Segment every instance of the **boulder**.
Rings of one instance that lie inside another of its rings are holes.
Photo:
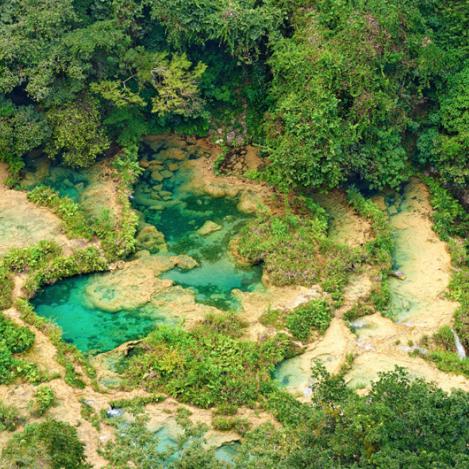
[[[152,225],[145,225],[139,232],[136,238],[137,248],[147,250],[152,253],[156,253],[162,251],[166,251],[166,245],[164,235],[160,232]]]
[[[212,221],[208,220],[197,230],[197,233],[202,236],[206,236],[222,229],[222,226],[221,226],[216,223]]]

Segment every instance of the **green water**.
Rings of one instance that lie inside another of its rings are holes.
[[[171,177],[161,182],[153,181],[148,170],[141,178],[135,188],[133,203],[135,208],[142,214],[146,222],[153,225],[164,234],[171,254],[186,254],[197,260],[199,266],[190,270],[174,269],[162,275],[163,278],[168,278],[180,285],[194,290],[197,301],[224,309],[235,309],[238,305],[232,294],[233,288],[248,292],[261,287],[262,271],[260,267],[241,268],[235,265],[228,253],[228,243],[250,217],[237,210],[237,200],[224,197],[218,198],[193,193],[186,188],[191,176],[190,170],[178,168]],[[205,236],[199,235],[196,231],[207,221],[212,221],[221,226],[220,230]]]
[[[389,281],[390,293],[389,316],[399,322],[405,321],[419,305],[418,299],[401,287],[410,280],[409,279],[399,280],[391,277]],[[403,270],[405,272],[411,257],[411,253],[407,250],[401,241],[401,236],[405,230],[394,228],[393,233],[394,248],[392,255],[392,270]],[[408,211],[407,200],[404,190],[400,191],[402,192],[385,197],[386,209],[389,218],[392,224],[393,218],[402,212]]]
[[[147,169],[134,188],[133,207],[140,212],[146,223],[153,224],[164,234],[171,254],[186,254],[196,259],[199,265],[191,270],[172,269],[161,276],[170,279],[181,286],[193,289],[197,301],[226,309],[235,309],[239,306],[232,292],[233,288],[247,291],[262,288],[261,279],[262,272],[260,267],[243,269],[238,267],[232,262],[228,253],[228,243],[250,217],[237,211],[237,199],[215,198],[205,195],[197,195],[186,188],[192,174],[180,162],[166,161],[162,163],[166,172],[164,181],[155,181]],[[65,341],[72,343],[84,352],[95,353],[109,351],[127,341],[146,336],[158,323],[171,321],[162,315],[145,307],[134,310],[111,313],[94,307],[87,301],[86,288],[94,276],[84,276],[64,280],[43,290],[34,298],[33,303],[38,314],[51,320],[61,327]],[[29,173],[39,172],[28,180],[48,185],[60,193],[78,201],[83,191],[89,183],[87,176],[65,168],[49,166],[46,171],[37,169],[30,163]],[[220,230],[205,236],[199,235],[197,231],[208,219],[222,226]]]
[[[42,290],[32,301],[38,314],[53,321],[62,329],[64,340],[75,345],[79,350],[92,353],[109,351],[129,340],[140,338],[146,335],[158,324],[166,321],[163,316],[159,316],[157,312],[143,309],[137,310],[120,311],[113,313],[107,312],[94,308],[88,303],[86,295],[86,288],[93,276],[82,276],[64,280]]]
[[[44,164],[44,161],[33,159],[27,159],[25,168],[26,178],[23,187],[29,190],[39,185],[45,185],[55,190],[63,197],[68,197],[76,202],[80,201],[81,193],[89,186],[90,182],[88,174],[84,171],[78,171],[62,166],[55,165],[51,163],[47,165],[47,171],[39,167]]]

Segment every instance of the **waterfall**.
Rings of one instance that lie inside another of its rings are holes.
[[[460,340],[460,339],[456,332],[452,329],[452,332],[454,337],[457,354],[460,359],[462,359],[466,358],[466,352],[464,347]]]

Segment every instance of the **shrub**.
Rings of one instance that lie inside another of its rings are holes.
[[[129,409],[133,413],[138,413],[142,411],[146,405],[158,403],[165,401],[165,396],[157,394],[147,396],[138,396],[133,398],[127,399],[114,400],[109,403],[112,408],[116,408]]]
[[[371,200],[367,199],[356,189],[352,187],[347,192],[348,199],[353,208],[362,216],[370,221],[374,234],[374,239],[366,243],[365,247],[371,257],[371,261],[383,266],[383,269],[390,269],[392,261],[392,253],[394,245],[392,231],[386,214]]]
[[[204,320],[197,327],[200,333],[207,331],[236,338],[242,336],[243,330],[246,326],[246,323],[239,319],[236,313],[229,313],[211,313],[207,314]]]
[[[469,358],[460,359],[456,353],[443,350],[444,351],[439,350],[429,353],[429,359],[434,362],[437,367],[441,370],[447,372],[453,373],[460,374],[469,378]]]
[[[35,337],[34,333],[26,327],[17,325],[12,321],[6,318],[0,313],[0,337],[9,350],[13,353],[21,353],[30,349],[34,343]]]
[[[76,251],[70,256],[53,258],[53,260],[29,275],[24,287],[25,291],[31,296],[42,286],[54,283],[64,278],[93,272],[97,272],[106,270],[108,266],[108,262],[97,248],[93,247],[88,247]]]
[[[0,264],[0,311],[6,309],[10,307],[12,303],[12,296],[14,284],[12,277],[9,271],[5,267]]]
[[[250,422],[247,419],[239,417],[233,417],[215,416],[212,420],[212,425],[215,430],[224,431],[233,431],[241,435],[245,435],[251,426]]]
[[[229,403],[223,403],[219,405],[216,408],[213,413],[214,415],[218,415],[231,416],[236,415],[238,408],[236,405]]]
[[[50,408],[56,404],[56,396],[52,388],[45,386],[41,386],[35,391],[34,396],[34,400],[30,404],[30,410],[33,415],[37,417],[43,416]]]
[[[284,312],[280,310],[274,310],[269,308],[265,313],[263,313],[259,319],[259,322],[263,325],[267,327],[271,326],[277,329],[284,328]]]
[[[86,462],[83,443],[78,438],[76,429],[67,423],[51,420],[40,423],[27,425],[23,431],[14,435],[2,452],[2,467],[41,467],[55,469],[89,469],[90,467]]]
[[[91,239],[93,235],[89,222],[86,217],[80,206],[68,197],[62,197],[51,188],[44,186],[38,186],[28,193],[28,200],[40,206],[50,208],[54,213],[60,217],[64,224],[65,230],[67,234],[73,237],[82,237],[86,239]]]
[[[454,350],[455,346],[454,341],[454,336],[452,331],[449,326],[442,326],[433,336],[433,340],[436,346],[450,352]]]
[[[15,306],[21,314],[21,318],[29,324],[33,325],[47,335],[57,350],[56,356],[58,363],[62,365],[65,369],[65,375],[64,379],[66,383],[73,387],[83,389],[85,385],[73,362],[77,362],[86,372],[89,378],[94,379],[96,375],[95,371],[86,358],[81,353],[77,348],[62,341],[62,331],[58,326],[46,319],[36,315],[32,306],[27,300],[19,299],[15,302]]]
[[[360,302],[352,306],[343,316],[346,321],[353,321],[360,318],[374,313],[374,308],[371,306]]]
[[[325,332],[329,326],[332,317],[331,314],[329,305],[323,300],[313,300],[306,304],[298,307],[291,313],[287,316],[286,325],[288,329],[296,339],[305,342],[309,340],[312,328],[321,333]]]
[[[22,419],[20,418],[18,410],[15,407],[7,405],[0,401],[0,432],[5,431],[13,431],[22,423]]]
[[[241,231],[237,247],[239,255],[252,264],[263,262],[265,272],[272,283],[279,286],[290,285],[300,285],[309,286],[320,284],[326,291],[331,293],[334,300],[340,301],[342,297],[342,291],[348,280],[350,274],[360,262],[361,255],[359,251],[333,242],[327,238],[327,218],[322,208],[300,200],[295,202],[300,206],[295,207],[295,214],[290,213],[283,216],[259,216],[244,227]]]
[[[17,272],[24,272],[30,270],[34,270],[45,264],[48,261],[61,254],[63,249],[56,243],[52,241],[43,241],[38,242],[36,245],[26,248],[14,248],[8,251],[3,259],[3,263],[6,269]]]

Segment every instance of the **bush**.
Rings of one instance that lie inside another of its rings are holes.
[[[62,248],[56,243],[52,241],[39,241],[36,245],[26,248],[14,248],[8,251],[3,260],[3,265],[7,270],[17,272],[24,272],[30,270],[34,270],[45,264],[48,261],[61,254],[62,254]]]
[[[232,416],[237,414],[238,408],[236,405],[229,403],[221,403],[213,412],[213,414],[215,415]]]
[[[47,386],[42,386],[37,389],[34,394],[34,400],[30,404],[30,410],[33,415],[37,417],[43,416],[50,408],[56,404],[56,397],[53,389]]]
[[[12,303],[12,296],[14,284],[12,277],[9,271],[5,267],[0,264],[0,311],[6,309],[10,307]]]
[[[0,313],[0,335],[1,339],[10,351],[12,353],[21,353],[30,349],[34,343],[35,337],[34,333],[26,327],[17,325],[12,321],[6,318]]]
[[[392,254],[394,245],[392,231],[386,214],[372,201],[364,197],[357,189],[352,187],[347,192],[348,199],[353,208],[362,216],[370,221],[374,234],[374,239],[366,243],[365,247],[370,256],[370,261],[382,266],[383,270],[390,269],[392,261]]]
[[[239,319],[236,313],[209,313],[197,328],[200,333],[207,331],[211,333],[223,334],[235,338],[241,337],[246,326],[246,323]]]
[[[0,401],[0,432],[5,431],[13,431],[22,423],[22,419],[20,418],[18,410],[14,407],[7,405]]]
[[[286,325],[288,329],[296,339],[306,342],[309,340],[312,329],[316,330],[320,333],[324,333],[329,326],[332,317],[331,314],[329,305],[323,300],[313,300],[306,304],[298,307],[291,313],[287,316]]]
[[[146,405],[158,403],[165,401],[165,396],[157,394],[153,395],[147,396],[140,396],[128,399],[112,400],[109,405],[113,408],[128,409],[133,413],[138,413],[142,411]]]
[[[250,429],[251,425],[247,419],[238,417],[233,417],[215,416],[212,420],[212,425],[215,430],[224,431],[233,431],[241,435],[245,435],[249,429]]]
[[[299,285],[310,286],[320,284],[326,292],[330,292],[334,300],[341,301],[342,293],[350,274],[360,262],[361,254],[357,251],[330,241],[327,237],[327,218],[323,209],[312,204],[308,204],[303,201],[295,201],[300,205],[295,208],[295,214],[289,214],[282,216],[260,216],[244,227],[241,231],[237,247],[239,255],[252,264],[263,263],[264,271],[274,285],[282,286],[287,285]]]
[[[90,467],[86,462],[83,443],[79,441],[76,429],[67,423],[51,420],[40,423],[27,425],[23,431],[14,435],[2,452],[1,461],[4,468],[29,467],[37,467],[55,469],[89,469]]]
[[[83,389],[85,385],[73,362],[77,362],[86,372],[89,378],[94,379],[96,375],[95,371],[87,360],[75,346],[62,342],[62,331],[57,325],[42,317],[36,315],[32,306],[27,300],[19,299],[15,302],[15,306],[21,314],[21,318],[29,324],[33,325],[42,332],[47,335],[57,350],[56,360],[65,368],[65,374],[64,381],[72,387]]]
[[[433,340],[435,345],[440,348],[449,352],[454,351],[455,345],[453,332],[449,326],[442,326],[433,336]]]
[[[359,396],[348,388],[343,377],[331,376],[326,372],[316,375],[312,405],[301,404],[288,394],[278,391],[270,395],[266,405],[285,426],[280,430],[264,427],[245,436],[236,467],[275,467],[292,469],[309,468],[364,468],[413,467],[418,468],[445,467],[466,467],[468,462],[467,443],[469,432],[467,417],[469,410],[468,392],[454,391],[448,394],[433,385],[410,377],[402,368],[391,372],[381,374],[367,395]]]
[[[444,241],[448,241],[451,236],[459,236],[463,238],[467,238],[469,231],[469,215],[454,197],[436,181],[431,178],[427,177],[423,179],[430,191],[430,201],[434,210],[432,215],[433,219],[433,229]]]
[[[54,283],[64,278],[84,274],[95,272],[105,271],[108,266],[108,262],[97,248],[93,247],[89,247],[75,251],[71,256],[61,257],[57,257],[42,267],[33,272],[29,275],[24,287],[25,291],[31,296],[42,286]]]
[[[465,358],[463,359],[459,358],[457,354],[453,352],[445,351],[437,350],[439,351],[434,351],[429,354],[429,359],[434,362],[437,367],[441,370],[445,372],[460,374],[469,378],[469,358]]]
[[[343,316],[345,320],[350,322],[360,318],[374,313],[374,309],[372,306],[359,302],[351,307]]]

